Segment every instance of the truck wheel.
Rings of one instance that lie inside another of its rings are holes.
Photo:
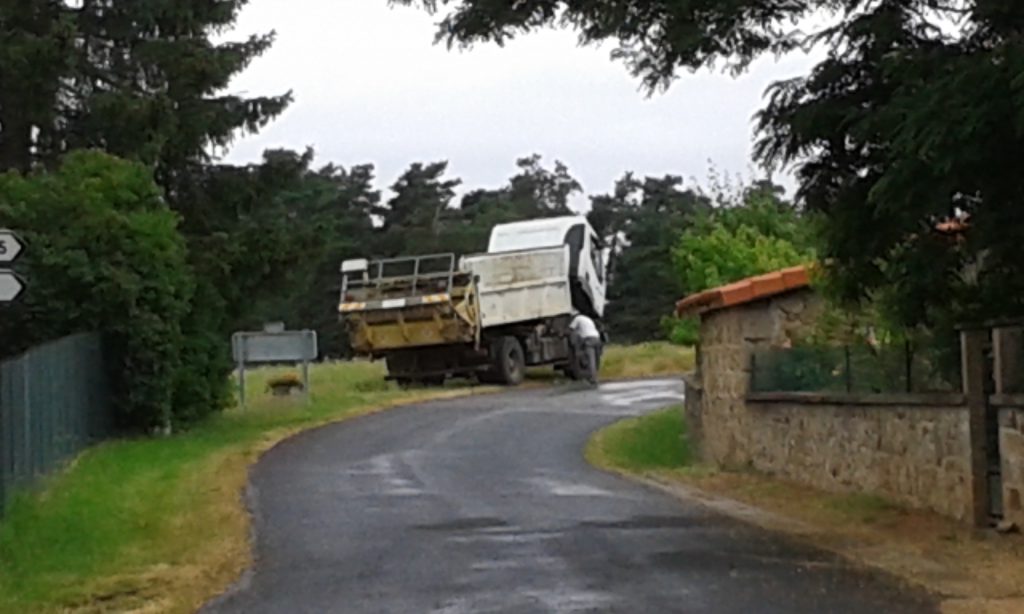
[[[584,368],[584,363],[585,359],[580,347],[573,345],[570,349],[569,361],[565,368],[565,372],[569,379],[573,381],[577,381],[582,380],[586,376]]]
[[[524,380],[525,370],[525,358],[522,347],[518,340],[513,337],[503,337],[495,343],[494,372],[497,380],[503,384],[513,386],[520,384]]]

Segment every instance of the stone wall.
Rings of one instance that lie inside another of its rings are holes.
[[[745,399],[749,386],[751,353],[756,350],[787,346],[812,324],[821,307],[821,300],[811,291],[805,289],[727,309],[715,311],[702,315],[697,359],[701,390],[702,438],[700,445],[705,458],[727,466],[747,465],[750,461],[747,439],[743,434],[747,427]]]
[[[1004,519],[1024,528],[1024,407],[1005,407],[1000,409],[999,417],[1000,433],[1000,452],[1002,459],[1003,512]]]
[[[877,495],[915,508],[931,510],[960,520],[969,520],[971,511],[970,444],[967,413],[958,394],[915,398],[910,395],[874,395],[870,397],[832,396],[793,393],[752,395],[746,405],[745,445],[752,468],[833,492],[859,492]]]
[[[913,507],[928,509],[959,519],[968,519],[971,511],[970,448],[968,416],[962,395],[874,395],[868,397],[779,394],[748,396],[751,352],[772,347],[788,347],[820,312],[820,302],[809,289],[704,314],[701,319],[701,340],[698,355],[698,375],[700,382],[699,448],[705,460],[726,467],[749,467],[830,491],[876,494]]]
[[[684,388],[683,418],[686,425],[686,435],[697,457],[701,455],[700,446],[703,438],[701,404],[702,406],[702,384],[697,372],[683,374]]]

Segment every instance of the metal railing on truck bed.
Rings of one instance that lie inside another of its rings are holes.
[[[358,270],[351,268],[343,274],[342,294],[339,311],[349,327],[353,348],[359,354],[378,355],[382,352],[433,345],[476,342],[479,338],[479,310],[472,274],[457,270],[455,254],[434,254],[422,256],[362,261]]]
[[[368,307],[367,303],[398,298],[414,298],[442,294],[450,295],[469,282],[467,274],[456,271],[456,259],[454,254],[449,253],[369,261],[365,270],[347,273],[343,276],[342,295],[342,305],[361,310]]]

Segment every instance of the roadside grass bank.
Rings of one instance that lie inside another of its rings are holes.
[[[234,582],[250,564],[250,520],[241,497],[251,464],[266,450],[291,435],[310,428],[404,404],[492,391],[467,385],[454,385],[439,389],[403,390],[385,381],[382,363],[353,362],[313,366],[311,373],[312,400],[308,405],[299,397],[276,398],[267,393],[267,381],[292,369],[252,370],[247,377],[248,409],[235,408],[210,418],[189,431],[166,438],[141,438],[111,441],[86,451],[61,473],[45,481],[40,487],[15,499],[0,523],[0,612],[191,612]],[[692,349],[653,342],[637,346],[614,346],[608,349],[604,378],[669,375],[684,372],[693,361]]]
[[[669,375],[680,375],[694,369],[695,361],[695,351],[693,347],[676,345],[666,342],[649,342],[633,345],[610,345],[605,348],[601,363],[601,377],[605,379],[623,379]]]
[[[164,438],[142,438],[109,442],[89,450],[33,494],[24,494],[15,500],[0,524],[0,612],[107,612],[112,611],[191,612],[235,581],[250,563],[249,517],[241,499],[250,464],[264,451],[290,435],[309,428],[406,403],[473,394],[474,389],[467,386],[438,389],[402,390],[384,381],[382,365],[358,362],[315,366],[311,372],[312,401],[307,405],[300,397],[274,398],[266,390],[266,381],[283,370],[257,370],[247,377],[248,410],[234,409],[211,418],[187,432]]]
[[[976,613],[1004,614],[1024,612],[1024,538],[1018,535],[1004,536],[979,531],[935,514],[905,509],[884,499],[870,495],[829,493],[750,471],[724,471],[703,466],[695,460],[679,406],[618,422],[595,433],[586,445],[585,456],[596,467],[637,480],[688,501],[696,501],[722,513],[765,528],[787,534],[821,548],[832,551],[856,563],[881,570],[942,597],[942,611],[947,614]]]
[[[597,432],[588,443],[585,453],[588,461],[602,468],[631,472],[644,473],[652,470],[681,468],[690,466],[692,459],[681,408],[675,407],[669,409],[617,422]]]
[[[694,369],[695,361],[695,351],[693,347],[676,345],[666,342],[648,342],[634,345],[609,345],[605,347],[601,363],[600,378],[605,381],[672,376],[680,376]],[[532,382],[557,382],[566,380],[565,376],[548,366],[527,368],[527,379]]]

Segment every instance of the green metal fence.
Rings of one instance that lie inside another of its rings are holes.
[[[854,346],[819,346],[788,348],[777,348],[755,352],[751,361],[751,378],[750,387],[752,392],[839,392],[863,394],[868,393],[906,393],[955,392],[961,389],[958,355],[956,347],[942,350],[915,348],[909,344],[878,347]]]
[[[89,445],[110,435],[112,430],[109,396],[100,336],[96,334],[80,334],[37,347],[19,357],[0,363],[0,515],[9,502],[14,490],[28,487],[33,480],[54,470]]]

